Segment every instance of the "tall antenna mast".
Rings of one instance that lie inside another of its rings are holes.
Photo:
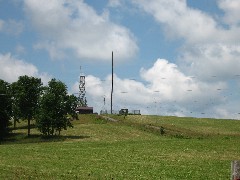
[[[112,110],[113,102],[112,104],[113,98],[113,50],[112,53],[112,83],[111,96],[111,114],[113,114],[113,108]]]

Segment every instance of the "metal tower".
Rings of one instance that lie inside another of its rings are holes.
[[[88,106],[87,105],[86,95],[85,82],[85,75],[81,72],[80,73],[79,89],[79,106],[84,107]],[[80,67],[80,72],[81,70],[81,65]]]

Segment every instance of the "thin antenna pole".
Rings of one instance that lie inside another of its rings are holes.
[[[113,98],[113,50],[112,53],[112,83],[111,96],[111,114],[113,114],[113,108],[112,110],[113,102],[112,104]]]

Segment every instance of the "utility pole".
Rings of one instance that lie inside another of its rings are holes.
[[[113,98],[113,50],[112,53],[112,83],[111,96],[111,114],[113,114],[113,108],[112,110],[113,102],[112,104]]]

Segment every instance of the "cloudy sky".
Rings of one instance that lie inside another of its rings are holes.
[[[0,78],[11,83],[17,80],[18,76],[25,75],[40,77],[45,85],[52,78],[59,79],[67,85],[70,93],[77,93],[80,71],[85,74],[88,105],[93,107],[98,112],[102,109],[110,109],[111,77],[111,53],[114,52],[114,86],[113,109],[127,108],[131,110],[138,109],[144,114],[224,118],[240,118],[240,0],[234,0],[40,0],[0,0]],[[107,101],[104,106],[104,96]]]

